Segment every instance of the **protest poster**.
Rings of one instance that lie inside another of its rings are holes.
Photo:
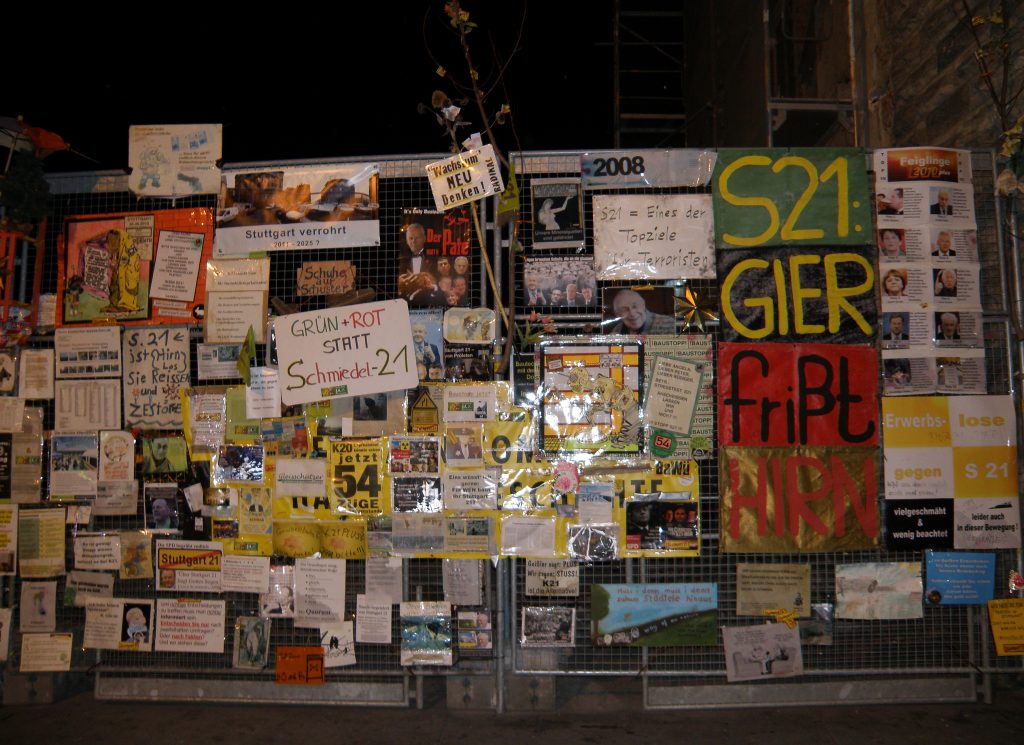
[[[719,355],[719,423],[723,445],[758,446],[875,446],[878,441],[877,385],[877,352],[874,348],[823,344],[736,344],[722,343]]]
[[[65,574],[65,508],[22,510],[17,510],[18,527],[16,531],[18,551],[18,571],[22,578],[50,577]]]
[[[580,179],[541,179],[533,178],[530,183],[534,215],[532,248],[538,249],[582,247],[584,243],[583,217],[584,213]]]
[[[76,569],[94,570],[117,570],[120,566],[121,550],[119,534],[85,533],[77,533],[74,538],[73,544],[74,558],[74,565]]]
[[[447,159],[427,164],[425,168],[437,209],[442,211],[483,199],[490,195],[499,194],[505,189],[498,161],[491,145],[486,145],[479,149],[466,150]]]
[[[171,590],[181,592],[221,592],[221,561],[224,553],[221,542],[167,540],[157,539],[156,547],[157,590]]]
[[[790,627],[782,622],[743,627],[722,627],[727,681],[733,682],[797,676],[803,673],[803,666],[800,633],[796,626]]]
[[[640,452],[642,445],[642,427],[639,410],[640,386],[643,376],[643,352],[641,343],[625,344],[564,345],[559,342],[542,346],[542,370],[546,394],[540,422],[540,447],[546,452],[571,451]]]
[[[1018,510],[1016,429],[1011,396],[916,396],[882,399],[885,443],[885,486],[887,499],[908,500],[952,499],[954,529],[952,546],[948,541],[936,548],[1020,548],[1020,519]]]
[[[879,524],[876,501],[878,465],[877,354],[874,348],[836,345],[724,344],[719,351],[719,419],[721,438],[722,541],[725,552],[776,551],[824,551],[871,547],[876,544]]]
[[[737,563],[736,568],[736,616],[763,616],[765,612],[774,609],[793,610],[799,618],[810,618],[811,569],[809,564],[769,564]]]
[[[993,598],[995,585],[996,557],[994,553],[925,551],[925,602],[927,606],[946,605],[982,605]]]
[[[216,194],[221,181],[218,163],[222,156],[222,124],[159,124],[133,125],[129,127],[129,189],[138,196],[173,198],[198,194]]]
[[[183,427],[180,390],[189,386],[191,361],[189,333],[187,326],[160,328],[127,328],[124,333],[124,413],[126,426],[148,429],[179,429]]]
[[[0,504],[0,576],[12,576],[16,573],[18,550],[18,506],[10,504]]]
[[[326,668],[349,666],[356,664],[355,647],[353,635],[353,621],[345,621],[339,624],[320,627],[320,640],[324,656],[324,663]]]
[[[553,559],[526,559],[525,576],[525,594],[533,596],[577,597],[579,593],[579,563],[574,561]]]
[[[990,626],[996,650],[997,656],[1015,656],[1024,655],[1024,598],[1006,598],[1004,599],[992,599],[987,602]]]
[[[334,294],[342,294],[353,290],[356,276],[356,266],[348,260],[304,262],[297,271],[297,277],[296,281],[297,293],[300,297],[307,297]]]
[[[122,368],[120,327],[61,328],[54,330],[54,352],[56,356],[56,378],[77,378],[120,377]]]
[[[788,553],[850,550],[875,547],[879,531],[879,518],[877,504],[878,452],[873,447],[722,447],[721,452],[722,473],[721,480],[722,550],[729,553],[754,552]]]
[[[320,646],[282,646],[276,647],[275,660],[275,682],[279,684],[302,685],[321,685],[325,683],[324,649]]]
[[[112,598],[93,598],[86,603],[86,613],[83,646],[87,648],[135,651],[151,651],[153,642],[153,600],[147,600]]]
[[[849,247],[842,250],[801,247],[736,249],[718,252],[718,274],[721,279],[722,339],[728,342],[756,341],[825,342],[839,344],[874,344],[877,324],[874,251],[866,247]]]
[[[837,564],[835,568],[836,619],[878,620],[915,619],[923,617],[923,589],[920,562],[871,562],[859,564]]]
[[[593,623],[593,638],[595,646],[714,646],[717,642],[717,583],[649,583],[645,584],[594,584],[591,593],[591,616]]]
[[[52,632],[56,630],[56,581],[23,581],[20,588],[19,617],[19,630],[23,632]]]
[[[398,240],[401,245],[396,272],[398,293],[414,308],[465,306],[470,304],[470,290],[474,275],[474,255],[471,249],[472,223],[469,206],[442,211],[414,208],[402,208]]]
[[[356,597],[356,642],[362,643],[391,644],[392,617],[392,606],[391,599],[385,596],[360,594]]]
[[[282,401],[286,405],[357,395],[379,393],[416,387],[418,382],[408,308],[404,299],[359,305],[339,307],[279,317],[276,325],[279,366],[281,371]]]
[[[712,178],[716,245],[722,248],[735,248],[795,244],[825,246],[864,244],[871,232],[872,220],[864,150],[849,148],[810,148],[788,149],[776,148],[754,150],[720,149]]]
[[[345,559],[298,558],[295,563],[295,627],[313,628],[342,623],[344,619],[345,601]]]
[[[572,647],[575,642],[576,608],[541,606],[524,606],[521,610],[520,637],[519,642],[522,647]]]
[[[255,171],[247,169],[231,169],[224,172],[226,195],[222,207],[218,212],[214,256],[244,256],[252,252],[334,248],[356,246],[375,246],[380,244],[377,164],[351,163],[284,167]]]
[[[64,596],[64,605],[74,607],[86,607],[88,601],[92,598],[109,598],[113,596],[114,575],[103,572],[96,572],[72,570],[68,573],[65,585]]]
[[[195,270],[210,256],[213,245],[213,211],[207,208],[181,208],[166,210],[68,217],[64,225],[64,251],[58,269],[56,324],[62,326],[107,321],[124,325],[196,323],[199,319],[205,290],[205,275]],[[169,261],[170,246],[182,241],[189,246],[189,259],[180,261]],[[158,297],[152,294],[150,285],[156,258],[160,268]],[[195,245],[201,246],[197,256],[193,249]]]
[[[157,598],[155,651],[223,654],[225,650],[225,600],[202,600],[191,598]]]
[[[693,407],[689,421],[683,415],[673,422],[660,421],[661,427],[648,421],[647,430],[647,443],[650,451],[655,457],[703,460],[713,456],[712,446],[714,415],[714,398],[712,393],[715,373],[711,343],[711,337],[701,334],[687,334],[679,336],[647,335],[644,341],[645,369],[645,389],[650,397],[654,392],[651,382],[651,374],[659,359],[666,358],[673,369],[672,363],[688,362],[694,375],[699,371],[700,379],[695,402],[686,397],[678,398],[675,403],[685,411]],[[680,386],[683,392],[689,393],[685,386]]]
[[[21,637],[20,654],[21,658],[19,671],[23,673],[32,672],[66,672],[70,670],[74,635],[70,633],[23,633]]]
[[[268,662],[271,637],[271,619],[245,616],[240,616],[236,618],[233,649],[233,667],[240,669],[261,670],[265,668]]]
[[[453,634],[451,605],[445,602],[407,601],[400,604],[401,647],[400,661],[403,666],[418,665],[433,665],[450,666],[452,661]]]
[[[713,237],[714,226],[710,195],[676,194],[669,195],[595,195],[593,199],[594,229],[594,266],[599,280],[655,280],[714,277],[716,272]]]

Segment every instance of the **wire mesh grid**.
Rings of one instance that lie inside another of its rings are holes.
[[[552,605],[575,608],[576,634],[573,649],[517,650],[514,669],[524,673],[593,674],[646,673],[657,676],[659,685],[725,684],[725,660],[722,646],[637,648],[596,646],[591,640],[591,587],[594,583],[642,582],[651,583],[716,583],[719,625],[727,626],[763,623],[763,619],[736,616],[736,564],[802,563],[811,569],[811,603],[835,602],[835,570],[836,564],[872,562],[914,562],[923,565],[923,552],[889,551],[883,546],[874,551],[790,555],[770,554],[725,554],[720,551],[718,536],[720,528],[718,462],[716,453],[699,463],[702,543],[700,559],[660,558],[581,566],[579,597],[550,599],[526,596],[522,561],[511,562],[512,618],[515,623],[522,607]],[[834,621],[831,645],[803,645],[805,672],[816,680],[843,679],[853,675],[888,676],[975,673],[982,664],[982,645],[988,648],[988,664],[1007,668],[1020,667],[1020,660],[995,657],[984,613],[968,606],[929,607],[920,621]],[[1013,391],[1013,367],[1005,312],[1006,294],[993,189],[993,163],[990,151],[972,154],[985,325],[986,383],[989,394],[1006,394]],[[556,176],[568,175],[579,162],[565,156],[545,159],[539,155],[523,180],[527,194],[531,177],[544,176],[543,164],[560,169]],[[1021,562],[1019,551],[997,551],[997,582]],[[591,192],[584,192],[588,246],[592,246],[593,209]],[[694,291],[717,298],[717,282],[691,282]],[[525,209],[521,240],[528,245],[530,234],[530,214]],[[712,323],[710,327],[717,366],[718,326]],[[595,326],[601,321],[597,312],[583,321]],[[718,421],[715,417],[714,441],[718,443]],[[879,473],[878,494],[884,494]],[[627,571],[632,562],[636,572]]]
[[[590,639],[592,585],[637,582],[715,582],[718,586],[719,624],[757,623],[759,619],[735,617],[737,562],[782,563],[798,561],[811,566],[812,599],[817,602],[832,598],[836,563],[870,561],[922,561],[921,553],[879,551],[795,556],[771,554],[726,555],[718,551],[718,463],[715,455],[700,462],[702,556],[695,559],[651,559],[581,565],[580,596],[571,602],[576,611],[576,636],[572,648],[553,650],[523,649],[516,643],[522,607],[569,603],[525,596],[521,561],[510,560],[510,597],[486,598],[490,609],[509,618],[515,671],[566,674],[624,674],[644,671],[659,676],[659,683],[717,685],[723,682],[724,659],[721,646],[647,649],[594,646]],[[920,621],[835,621],[832,646],[804,647],[804,667],[818,679],[855,675],[924,675],[947,671],[975,671],[985,651],[988,665],[1004,669],[1020,668],[1019,660],[995,657],[984,612],[962,607],[928,608]],[[439,157],[381,160],[380,193],[381,247],[271,253],[270,296],[312,310],[317,302],[295,296],[294,279],[301,261],[349,259],[356,263],[360,276],[383,297],[394,297],[402,208],[434,206],[421,166]],[[167,675],[184,678],[265,679],[273,672],[251,673],[231,670],[232,621],[240,615],[258,615],[256,596],[226,592],[222,597],[226,604],[227,629],[223,655],[160,653],[97,652],[81,648],[84,611],[58,604],[57,629],[74,631],[74,669],[90,668],[99,659],[107,674],[132,676]],[[989,393],[1012,393],[1014,372],[1007,321],[1002,259],[999,255],[991,154],[974,154],[974,178],[984,301],[987,384]],[[58,177],[47,232],[42,292],[56,291],[57,239],[65,216],[165,208],[172,205],[161,200],[139,200],[125,190],[122,174]],[[534,178],[571,178],[579,175],[579,153],[522,154],[518,161],[522,199],[518,242],[527,247],[523,256],[591,256],[593,243],[592,192],[584,192],[585,250],[561,249],[533,252],[531,183]],[[357,666],[330,672],[330,676],[400,674],[397,613],[392,622],[392,645],[357,645]],[[405,598],[441,599],[443,595],[440,560],[405,561]],[[562,331],[587,333],[600,327],[600,302],[583,313],[547,307]],[[316,643],[316,631],[295,629],[289,621],[272,622],[272,646]],[[116,581],[115,597],[172,598],[172,593],[157,593],[152,580]],[[365,589],[364,562],[348,561],[346,573],[346,608],[354,608],[356,595]],[[91,530],[135,530],[143,527],[141,505],[135,516],[95,518]],[[498,274],[524,287],[522,257],[515,257],[512,265],[498,265]],[[1019,552],[999,551],[997,580],[1021,564]],[[477,302],[490,302],[482,271],[475,273],[471,290]],[[706,280],[689,283],[696,292],[717,299],[717,282]],[[177,201],[173,206],[215,207],[211,196]],[[19,583],[8,584],[4,605],[15,605]],[[193,381],[196,373],[198,329],[193,332]],[[657,189],[645,193],[695,193],[695,189]],[[53,425],[52,404],[45,402],[47,429]],[[517,319],[527,315],[520,289]],[[43,337],[30,343],[43,348],[53,342]],[[709,327],[717,354],[717,324]],[[72,556],[72,531],[68,530],[67,555]],[[597,297],[612,283],[600,282]],[[58,597],[62,595],[65,579],[59,578]]]

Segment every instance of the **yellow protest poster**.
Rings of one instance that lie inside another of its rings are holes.
[[[987,604],[991,629],[996,648],[997,656],[1013,656],[1024,655],[1024,599],[1020,598],[990,599]]]

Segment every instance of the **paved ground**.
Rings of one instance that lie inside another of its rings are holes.
[[[1024,739],[1024,692],[999,691],[993,705],[917,705],[646,712],[639,706],[622,711],[590,713],[567,708],[559,712],[534,714],[449,711],[442,695],[425,710],[403,709],[97,702],[90,693],[81,693],[50,705],[10,706],[0,708],[0,742],[4,745],[75,744],[142,745],[221,743],[313,745],[475,743],[490,745],[554,742],[564,745],[675,744],[696,745],[873,745],[877,743],[952,745],[980,743],[1015,745]]]

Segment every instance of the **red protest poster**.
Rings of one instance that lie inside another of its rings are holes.
[[[868,446],[878,444],[878,361],[876,349],[870,347],[820,344],[750,344],[722,343],[719,350],[719,430],[721,444],[759,447],[776,446]]]

